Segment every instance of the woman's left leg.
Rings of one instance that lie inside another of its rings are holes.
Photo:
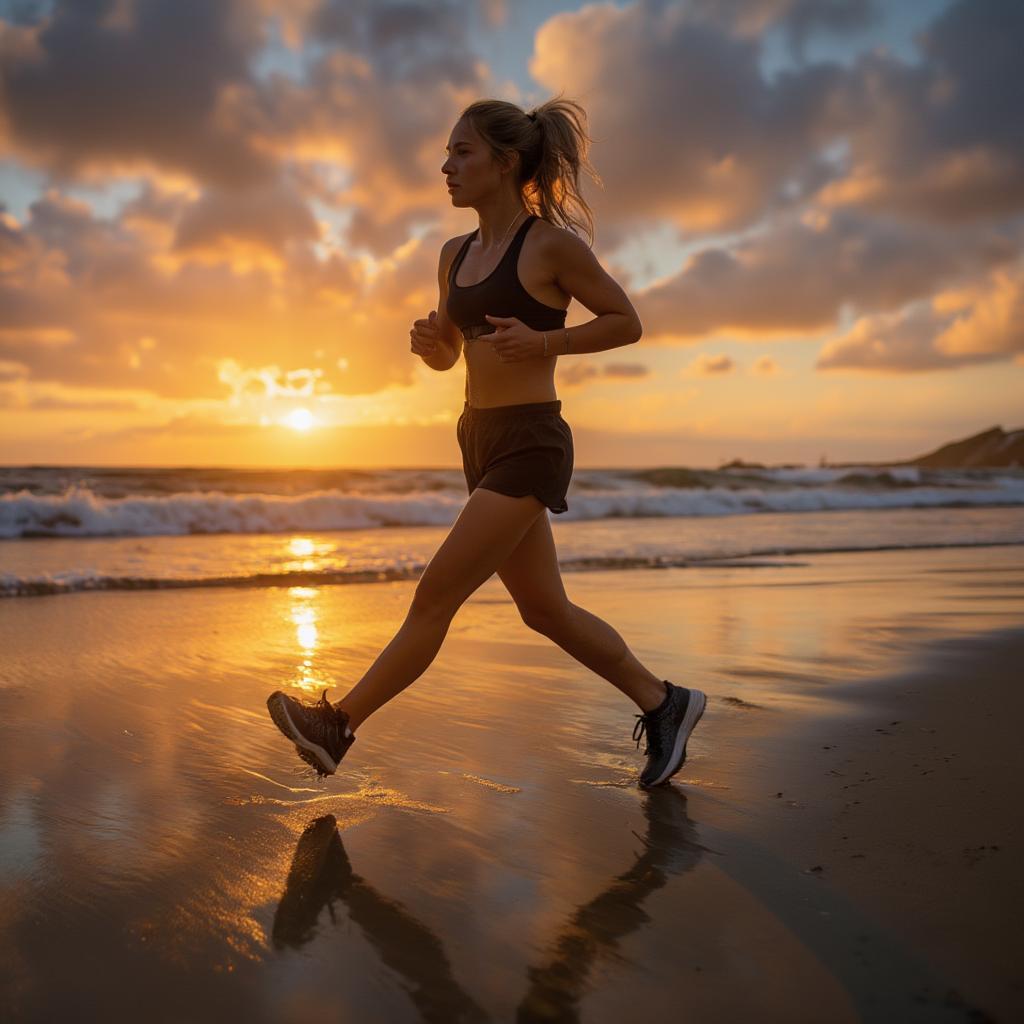
[[[534,521],[517,546],[497,571],[516,604],[525,624],[549,638],[574,658],[621,690],[644,712],[654,709],[666,699],[666,689],[662,681],[641,664],[615,629],[605,621],[583,608],[570,602],[564,590],[548,515],[544,512]]]
[[[544,507],[535,496],[512,497],[480,487],[475,488],[451,530],[422,573],[404,623],[359,681],[336,705],[349,715],[349,726],[354,731],[368,717],[416,680],[429,666],[440,649],[454,615],[469,596],[494,573],[520,541],[532,522],[542,514]]]

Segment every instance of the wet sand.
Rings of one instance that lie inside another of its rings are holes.
[[[61,1015],[168,1020],[500,1021],[661,1019],[822,1021],[1013,1021],[1024,1008],[1020,978],[1021,818],[1011,780],[1020,779],[1021,670],[1024,659],[1024,548],[812,555],[731,567],[580,573],[565,577],[571,599],[610,620],[653,672],[706,690],[710,703],[674,783],[647,794],[635,786],[642,759],[630,738],[636,710],[620,693],[522,624],[497,578],[482,587],[459,612],[439,656],[422,678],[364,725],[338,776],[323,785],[309,780],[265,713],[265,694],[282,685],[339,696],[400,625],[414,585],[406,582],[315,588],[85,593],[0,603],[0,998],[10,1020],[52,1020]]]

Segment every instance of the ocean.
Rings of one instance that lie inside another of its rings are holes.
[[[224,586],[314,586],[417,578],[467,500],[463,475],[458,469],[268,469],[81,467],[0,467],[0,597],[22,597],[105,590]],[[550,517],[563,571],[670,567],[712,563],[756,567],[812,552],[1024,544],[1024,469],[927,470],[915,467],[821,467],[698,469],[682,467],[576,470],[568,495],[569,512]]]

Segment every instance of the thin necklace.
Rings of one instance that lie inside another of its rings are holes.
[[[521,213],[526,212],[521,208],[516,214],[508,227],[499,243],[498,248],[503,244],[512,226],[518,218]]]

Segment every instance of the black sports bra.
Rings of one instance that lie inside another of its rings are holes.
[[[535,330],[545,331],[563,328],[567,310],[550,306],[537,300],[527,292],[520,282],[517,268],[519,255],[526,234],[533,222],[540,218],[530,214],[517,231],[498,264],[488,276],[475,284],[463,287],[456,284],[455,279],[469,245],[479,232],[479,227],[467,237],[452,263],[448,275],[447,315],[462,331],[465,339],[468,329],[473,328],[471,337],[494,333],[496,328],[485,319],[485,314],[497,317],[515,317]]]

